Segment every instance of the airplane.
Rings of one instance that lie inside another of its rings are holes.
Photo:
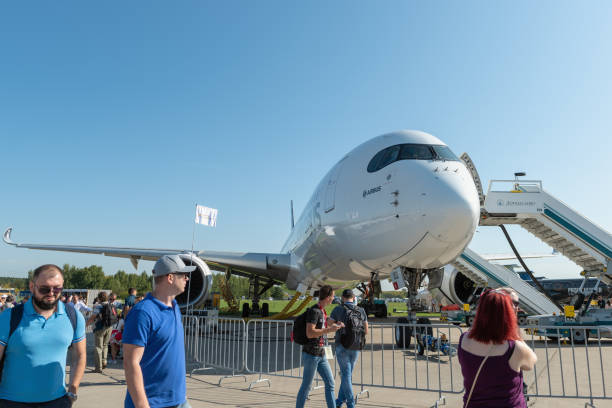
[[[448,264],[461,254],[474,235],[480,217],[480,202],[475,182],[465,163],[455,155],[447,145],[435,136],[421,131],[403,130],[378,136],[356,147],[337,162],[320,181],[279,253],[246,253],[115,247],[70,245],[22,244],[11,241],[11,227],[4,232],[4,242],[20,248],[88,253],[128,258],[136,268],[140,259],[154,261],[165,254],[178,254],[186,263],[198,267],[185,292],[176,299],[182,307],[199,305],[207,296],[213,283],[210,268],[249,278],[252,286],[253,312],[258,312],[260,295],[275,284],[286,283],[289,289],[296,289],[301,294],[314,291],[322,285],[350,281],[368,281],[380,288],[379,279],[389,276],[392,270],[399,267],[412,287],[418,288],[421,280],[427,273]],[[377,310],[381,314],[387,315],[386,310]]]

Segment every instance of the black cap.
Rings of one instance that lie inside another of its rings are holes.
[[[344,291],[343,289],[342,296],[344,298],[350,298],[354,297],[354,294],[352,290],[350,289],[345,289]]]

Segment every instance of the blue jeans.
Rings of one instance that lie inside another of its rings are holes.
[[[346,401],[347,408],[354,408],[355,405],[352,387],[352,374],[354,367],[359,355],[359,350],[354,350],[346,349],[341,345],[337,344],[336,347],[336,357],[338,365],[340,369],[341,379],[341,383],[338,394],[338,397],[336,401],[336,405],[339,406]]]
[[[320,357],[303,352],[302,353],[302,362],[304,367],[303,374],[303,380],[297,396],[296,404],[296,408],[303,408],[309,393],[311,385],[315,375],[315,371],[318,372],[325,385],[325,397],[328,408],[336,408],[334,397],[334,391],[335,383],[331,368],[327,360],[324,356]]]

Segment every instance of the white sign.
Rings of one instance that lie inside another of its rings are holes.
[[[216,224],[218,211],[219,210],[199,205],[196,205],[196,212],[195,223],[206,225],[214,227]]]

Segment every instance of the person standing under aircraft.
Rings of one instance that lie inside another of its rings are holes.
[[[77,398],[77,392],[86,366],[85,320],[81,314],[67,309],[73,306],[59,302],[64,282],[62,269],[55,265],[47,264],[36,268],[29,284],[32,297],[28,302],[4,312],[0,315],[0,357],[5,356],[4,366],[0,383],[0,407],[9,408],[45,407],[50,408],[69,408]],[[67,393],[65,383],[66,353],[72,344],[70,381]],[[22,313],[16,329],[11,333],[11,317],[13,313]]]
[[[336,357],[340,369],[341,377],[341,383],[336,401],[336,407],[340,407],[345,401],[348,408],[354,408],[355,405],[352,387],[352,374],[354,367],[359,355],[359,349],[345,348],[342,344],[341,337],[347,329],[347,318],[349,313],[354,313],[358,315],[363,325],[363,336],[368,335],[368,328],[367,315],[361,307],[355,305],[355,297],[353,291],[349,289],[345,289],[342,293],[342,304],[335,307],[330,316],[330,320],[336,322],[341,322],[345,325],[345,329],[339,330],[335,333]]]
[[[168,407],[183,408],[191,408],[186,399],[185,362],[184,335],[180,309],[174,297],[184,292],[191,272],[195,270],[196,266],[186,266],[178,255],[165,255],[156,262],[153,269],[155,284],[153,292],[147,294],[144,300],[136,304],[126,316],[123,335],[124,368],[128,391],[125,400],[125,408],[164,408]]]
[[[464,406],[472,408],[483,407],[499,407],[526,408],[526,403],[523,391],[523,379],[522,370],[532,370],[537,360],[537,356],[521,338],[517,322],[516,311],[508,291],[501,289],[487,290],[480,298],[474,322],[469,331],[462,334],[459,341],[458,356],[464,380],[465,393],[464,398]]]
[[[327,315],[324,308],[333,302],[334,296],[334,291],[330,285],[324,285],[319,290],[319,300],[318,304],[308,309],[306,316],[306,337],[310,340],[303,346],[302,353],[302,360],[304,367],[302,384],[297,395],[296,408],[303,408],[316,372],[318,372],[325,385],[325,397],[328,408],[335,408],[334,390],[335,386],[334,379],[330,366],[325,355],[326,333],[335,332],[344,326],[343,324],[333,323],[328,326]]]

